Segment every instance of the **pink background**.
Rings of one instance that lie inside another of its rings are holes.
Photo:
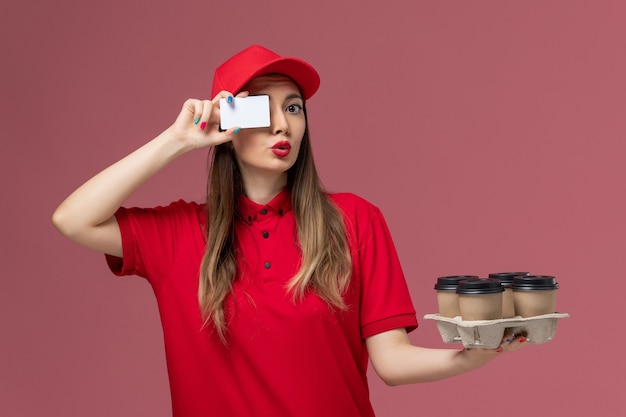
[[[112,278],[102,256],[68,242],[54,230],[49,217],[63,198],[86,179],[147,141],[170,124],[186,97],[207,97],[214,67],[230,55],[254,42],[309,60],[322,74],[322,89],[308,104],[316,160],[328,189],[358,193],[383,209],[395,239],[419,317],[437,311],[433,285],[437,276],[519,270],[556,275],[561,285],[557,309],[572,316],[560,321],[554,341],[499,358],[482,370],[438,383],[388,388],[371,372],[371,397],[379,417],[485,415],[617,416],[626,413],[623,314],[626,233],[625,204],[626,7],[622,1],[335,1],[181,1],[119,0],[92,2],[81,0],[3,1],[0,10],[2,148],[0,166],[3,195],[0,306],[0,415],[13,417],[50,416],[169,416],[170,404],[160,325],[151,289],[141,278]],[[127,204],[154,205],[180,198],[201,199],[205,184],[205,151],[178,160],[137,192]],[[423,346],[444,347],[433,322],[423,320],[411,340]]]

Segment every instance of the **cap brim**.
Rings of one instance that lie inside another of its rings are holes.
[[[239,86],[237,86],[237,92],[241,90],[248,82],[257,77],[264,75],[276,73],[285,75],[292,79],[298,86],[304,99],[307,99],[314,95],[318,89],[320,84],[320,78],[318,73],[311,65],[304,61],[297,58],[289,57],[281,57],[267,63],[253,73]]]

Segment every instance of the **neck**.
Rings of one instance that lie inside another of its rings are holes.
[[[258,204],[266,204],[282,191],[287,184],[287,176],[285,172],[279,176],[254,176],[248,177],[244,176],[243,180],[244,184],[244,190],[247,197],[252,201]]]

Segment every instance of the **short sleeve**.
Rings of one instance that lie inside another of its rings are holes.
[[[109,267],[115,275],[136,275],[146,278],[154,286],[159,286],[161,282],[175,264],[180,253],[202,251],[204,246],[203,223],[200,206],[195,203],[188,203],[181,200],[166,206],[161,206],[153,208],[120,208],[115,214],[121,233],[123,254],[122,258],[106,255],[106,260]]]
[[[360,317],[362,337],[366,338],[382,332],[398,328],[404,328],[410,332],[418,326],[415,311],[396,249],[386,222],[380,210],[369,202],[351,194],[338,197],[341,201],[346,199],[353,200],[350,204],[344,204],[347,222],[349,237],[353,246],[353,258],[356,276],[359,280],[360,296]]]

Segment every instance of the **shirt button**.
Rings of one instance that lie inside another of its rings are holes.
[[[266,215],[268,212],[266,209],[262,209],[260,212],[262,215]]]
[[[252,217],[250,216],[247,217],[248,222],[251,222],[252,221]]]
[[[266,231],[265,230],[262,234],[263,238],[267,238],[269,237],[269,233]]]
[[[284,210],[280,209],[279,208],[278,213],[281,217],[283,215],[283,211]]]
[[[265,262],[264,265],[265,268],[268,269],[271,267],[271,263],[269,262]]]

